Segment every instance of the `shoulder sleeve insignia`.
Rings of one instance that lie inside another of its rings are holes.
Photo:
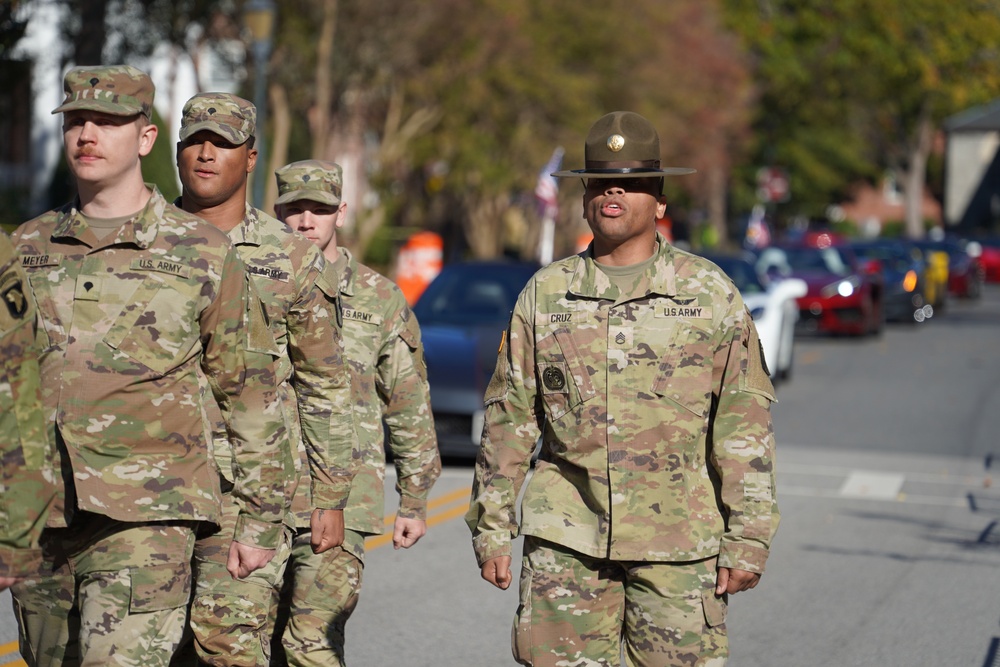
[[[2,294],[2,298],[11,316],[16,319],[22,319],[28,311],[28,301],[23,288],[22,280],[18,280],[3,289]]]

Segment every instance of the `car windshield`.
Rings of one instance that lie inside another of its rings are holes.
[[[846,276],[852,272],[848,262],[839,249],[835,247],[819,248],[803,247],[797,248],[769,249],[762,254],[758,263],[766,271],[776,270],[780,275],[787,275],[792,272],[801,271],[822,271],[832,273],[839,276]]]
[[[766,289],[760,281],[753,265],[744,260],[732,257],[713,256],[708,258],[722,269],[733,281],[740,293],[744,295],[765,293]]]
[[[879,260],[885,268],[901,273],[904,273],[910,269],[913,261],[911,257],[904,248],[899,246],[879,245],[859,245],[854,247],[855,252],[863,258]]]
[[[414,312],[421,325],[440,323],[455,324],[502,321],[507,321],[518,295],[537,268],[526,264],[486,264],[466,263],[446,266],[419,298],[414,307]]]

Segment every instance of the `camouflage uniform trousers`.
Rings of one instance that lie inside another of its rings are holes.
[[[727,601],[714,595],[717,558],[681,563],[623,562],[588,557],[551,542],[526,535],[520,580],[520,599],[512,630],[513,657],[519,664],[540,667],[572,666],[581,667],[620,665],[623,639],[626,665],[648,667],[686,666],[723,667],[729,654],[725,622]]]
[[[362,585],[365,534],[347,529],[343,546],[318,554],[312,553],[309,530],[298,532],[292,545],[292,553],[281,595],[272,609],[274,624],[272,667],[343,667],[345,663],[345,624],[357,606]]]
[[[43,565],[38,575],[19,582],[12,589],[19,630],[21,653],[30,666],[89,666],[166,667],[182,638],[191,586],[191,561],[197,523],[188,521],[136,523],[119,522],[97,514],[79,512],[68,528],[48,528],[42,533]]]
[[[194,593],[191,599],[189,626],[184,643],[171,664],[175,667],[186,667],[202,664],[224,667],[266,667],[270,660],[268,613],[272,598],[277,594],[276,585],[281,581],[290,551],[290,530],[286,530],[273,558],[268,564],[243,579],[233,579],[226,566],[240,508],[228,493],[223,498],[223,514],[220,529],[208,535],[199,535],[194,548],[193,573]]]

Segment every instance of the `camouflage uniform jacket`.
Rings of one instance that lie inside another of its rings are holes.
[[[542,450],[522,501],[522,533],[555,542],[588,556],[625,561],[684,562],[719,555],[719,565],[762,572],[778,517],[774,496],[774,443],[770,412],[773,390],[761,363],[756,330],[734,284],[712,263],[674,248],[657,234],[658,254],[628,294],[622,294],[586,253],[556,262],[538,271],[519,296],[495,374],[485,393],[485,424],[467,521],[479,562],[510,553],[510,540],[518,534],[514,508],[537,437],[543,436]]]
[[[278,350],[277,375],[284,418],[297,448],[295,477],[289,483],[289,502],[295,497],[294,507],[299,510],[304,498],[311,499],[304,508],[343,509],[346,504],[352,476],[355,437],[351,412],[349,376],[344,361],[344,348],[336,318],[338,293],[336,283],[328,280],[324,271],[327,262],[316,245],[271,216],[248,205],[243,222],[231,230],[229,235],[244,261],[263,303]],[[218,455],[225,458],[225,440],[217,440]],[[296,484],[301,475],[311,478],[311,484]]]
[[[2,479],[0,483],[0,577],[25,576],[37,568],[41,554],[37,547],[38,539],[57,492],[40,392],[38,354],[35,344],[36,308],[14,247],[7,235],[0,231],[0,330],[0,454],[2,462]]]
[[[287,431],[272,416],[278,409],[272,356],[251,351],[255,341],[269,338],[246,276],[244,265],[227,237],[209,224],[168,204],[155,188],[147,206],[112,235],[100,241],[72,203],[23,224],[14,234],[40,315],[42,393],[47,410],[54,414],[50,435],[58,447],[67,495],[65,505],[53,512],[48,525],[66,526],[75,508],[127,522],[189,520],[217,522],[221,506],[219,475],[210,455],[211,422],[206,411],[215,398],[223,412],[236,455],[234,494],[242,507],[235,538],[251,546],[276,546],[285,509],[282,493],[293,464],[275,453],[286,447]]]
[[[360,447],[361,463],[351,488],[345,519],[346,528],[362,533],[377,534],[383,531],[385,459],[383,417],[397,472],[397,491],[400,497],[399,516],[425,520],[427,498],[432,486],[440,474],[441,466],[430,407],[429,392],[418,324],[399,288],[391,281],[358,262],[347,250],[340,248],[341,259],[331,266],[335,272],[342,267],[339,284],[343,311],[344,335],[351,374],[352,401]]]

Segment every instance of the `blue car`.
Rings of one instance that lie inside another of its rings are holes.
[[[865,240],[850,244],[856,255],[880,268],[884,279],[884,304],[886,320],[908,323],[924,320],[934,312],[931,308],[925,308],[924,289],[925,272],[922,260],[917,256],[902,242],[887,239]]]
[[[485,390],[493,374],[503,333],[506,329],[517,297],[539,266],[528,262],[476,261],[448,264],[421,295],[413,309],[421,328],[427,365],[432,407],[440,452],[444,456],[472,458],[478,453],[483,423],[483,402]]]

